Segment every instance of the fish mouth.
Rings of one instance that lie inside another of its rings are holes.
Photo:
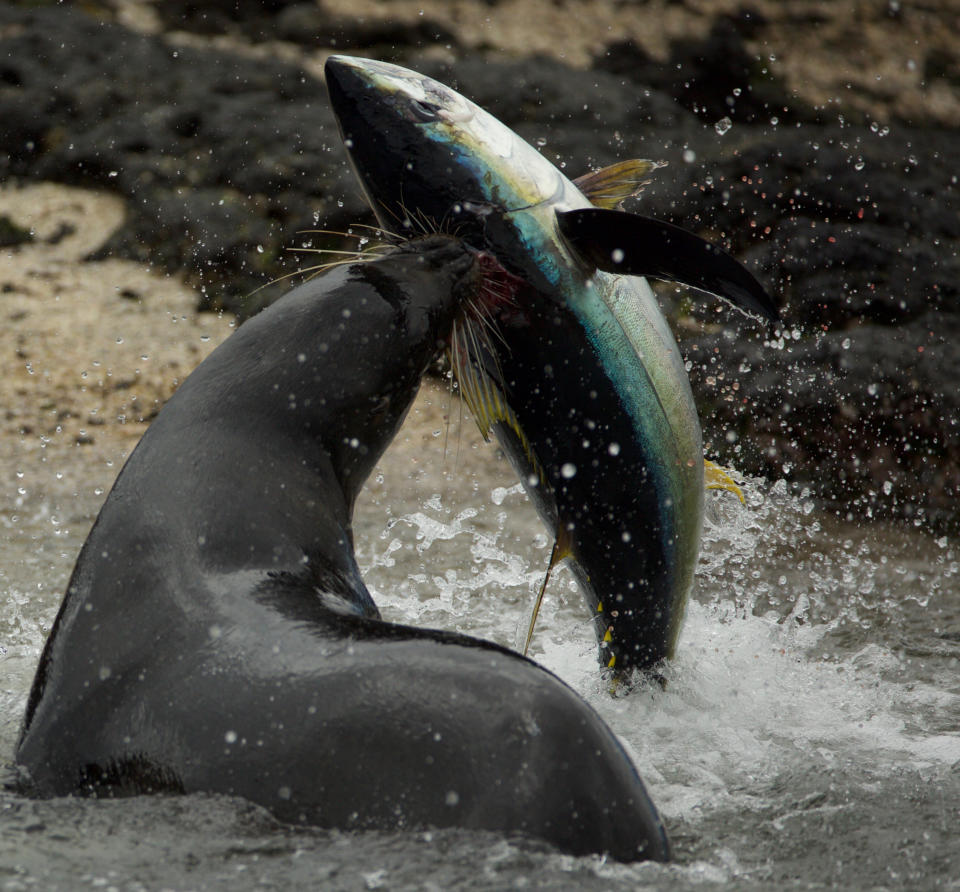
[[[404,116],[413,122],[426,123],[440,119],[452,123],[468,121],[475,115],[470,103],[460,95],[443,87],[439,83],[410,70],[381,61],[334,55],[327,58],[324,67],[324,75],[335,110],[347,108],[372,91],[377,94],[377,101],[383,102],[385,97],[402,98]]]

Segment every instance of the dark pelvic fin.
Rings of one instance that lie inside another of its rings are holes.
[[[651,277],[679,283],[725,299],[747,315],[776,322],[780,320],[778,309],[761,285],[748,270],[726,252],[693,234],[669,223],[616,210],[585,208],[557,213],[559,229],[574,250],[587,262],[606,272]]]

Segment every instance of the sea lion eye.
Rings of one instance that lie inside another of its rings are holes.
[[[436,120],[441,107],[434,103],[428,101],[416,99],[411,99],[410,106],[414,118],[421,121],[429,121]]]

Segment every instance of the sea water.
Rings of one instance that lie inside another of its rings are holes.
[[[206,796],[34,802],[0,793],[0,889],[395,889],[466,888],[688,889],[733,884],[745,888],[957,888],[960,871],[960,550],[954,541],[916,528],[841,521],[780,481],[745,480],[745,506],[729,493],[710,493],[697,586],[666,684],[613,689],[598,669],[591,619],[569,573],[554,574],[534,635],[531,655],[577,690],[609,723],[633,757],[668,827],[676,851],[673,865],[620,865],[602,858],[560,856],[540,844],[463,831],[346,834],[280,826],[261,809],[239,800]],[[369,586],[387,620],[462,631],[515,647],[521,642],[552,544],[504,462],[480,475],[471,474],[472,454],[417,467],[386,461],[372,476],[356,517],[357,552]],[[3,471],[0,519],[0,758],[9,761],[32,676],[73,562],[119,463],[47,457],[39,450],[0,456]]]

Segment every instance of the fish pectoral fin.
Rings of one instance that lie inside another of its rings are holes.
[[[650,181],[647,176],[658,168],[665,166],[667,162],[657,162],[640,159],[630,159],[596,170],[591,171],[577,178],[573,182],[595,207],[607,209],[617,209],[623,201],[640,193]]]
[[[721,249],[687,231],[666,222],[620,211],[601,208],[584,208],[570,211],[557,211],[558,228],[573,250],[588,263],[605,272],[651,277],[679,283],[725,299],[747,315],[775,322],[780,320],[779,312],[773,301],[753,275],[735,259]]]
[[[717,489],[732,492],[737,496],[742,505],[746,503],[741,489],[728,470],[707,459],[704,459],[705,485],[706,489]]]

